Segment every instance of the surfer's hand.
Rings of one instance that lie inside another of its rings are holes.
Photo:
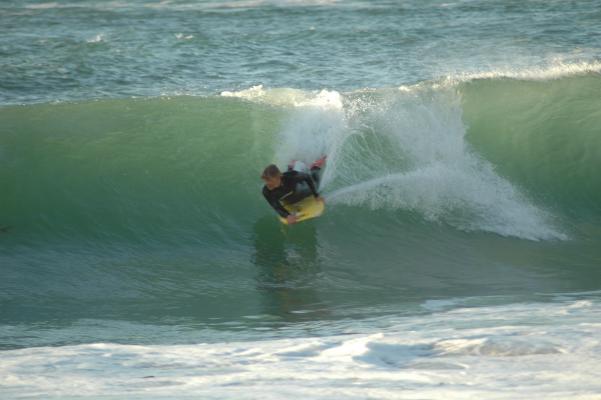
[[[288,215],[286,219],[287,219],[288,224],[293,224],[297,222],[297,217],[295,215],[289,214],[291,215]]]

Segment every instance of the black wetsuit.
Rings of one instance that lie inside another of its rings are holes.
[[[318,170],[312,170],[311,174],[290,170],[282,174],[282,182],[280,186],[271,190],[264,186],[262,192],[269,204],[277,211],[279,215],[285,218],[290,214],[283,206],[283,204],[293,204],[312,194],[316,197],[320,197],[315,187],[314,178],[316,181],[319,179]]]

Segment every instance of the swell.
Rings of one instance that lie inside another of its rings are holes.
[[[299,158],[308,161],[326,152],[330,161],[321,187],[335,212],[331,218],[348,218],[359,207],[369,223],[369,209],[388,209],[405,216],[408,221],[442,222],[464,231],[480,231],[535,240],[566,238],[564,222],[600,218],[601,190],[597,175],[601,162],[601,137],[597,134],[601,121],[601,77],[594,73],[541,81],[499,78],[477,79],[459,82],[427,82],[407,88],[359,91],[342,95],[334,91],[311,92],[289,89],[266,90],[261,88],[218,96],[109,100],[0,108],[0,185],[7,190],[0,203],[0,224],[11,227],[16,241],[23,244],[49,240],[181,243],[186,240],[222,247],[235,246],[257,219],[271,213],[260,196],[259,172],[265,164]]]

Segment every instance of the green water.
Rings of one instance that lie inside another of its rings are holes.
[[[5,190],[0,209],[3,266],[2,315],[8,326],[2,347],[94,341],[106,336],[120,342],[188,342],[197,337],[253,337],[253,329],[278,328],[267,336],[320,332],[321,321],[365,318],[390,312],[412,314],[425,300],[470,297],[516,299],[555,293],[597,290],[599,283],[599,181],[595,174],[599,166],[599,76],[594,74],[548,81],[486,79],[409,91],[358,92],[339,95],[340,107],[287,106],[288,91],[253,101],[227,97],[184,97],[94,101],[5,107],[0,109],[2,161],[0,184]],[[327,214],[316,220],[290,228],[282,226],[260,195],[262,166],[281,157],[281,147],[309,154],[322,152],[330,155],[321,190],[327,201]],[[315,142],[312,131],[330,138]],[[412,112],[413,118],[404,120],[404,112]]]

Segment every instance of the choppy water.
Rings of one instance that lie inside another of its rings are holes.
[[[231,1],[40,2],[11,0],[0,5],[0,332],[0,398],[156,398],[198,396],[205,398],[595,398],[601,391],[595,361],[601,356],[599,308],[601,301],[601,2],[554,2]],[[294,227],[282,227],[260,195],[259,173],[267,163],[301,159],[309,162],[325,153],[329,158],[320,189],[328,205],[323,217]]]
[[[0,39],[1,101],[10,103],[107,97],[150,96],[165,94],[212,94],[227,90],[240,90],[260,84],[273,88],[287,87],[317,90],[325,88],[348,91],[369,87],[392,87],[453,75],[494,70],[545,67],[552,63],[577,63],[598,60],[601,37],[600,4],[598,0],[572,2],[558,1],[381,1],[288,0],[192,1],[188,0],[80,1],[57,1],[51,2],[7,0],[0,5],[2,35]]]

